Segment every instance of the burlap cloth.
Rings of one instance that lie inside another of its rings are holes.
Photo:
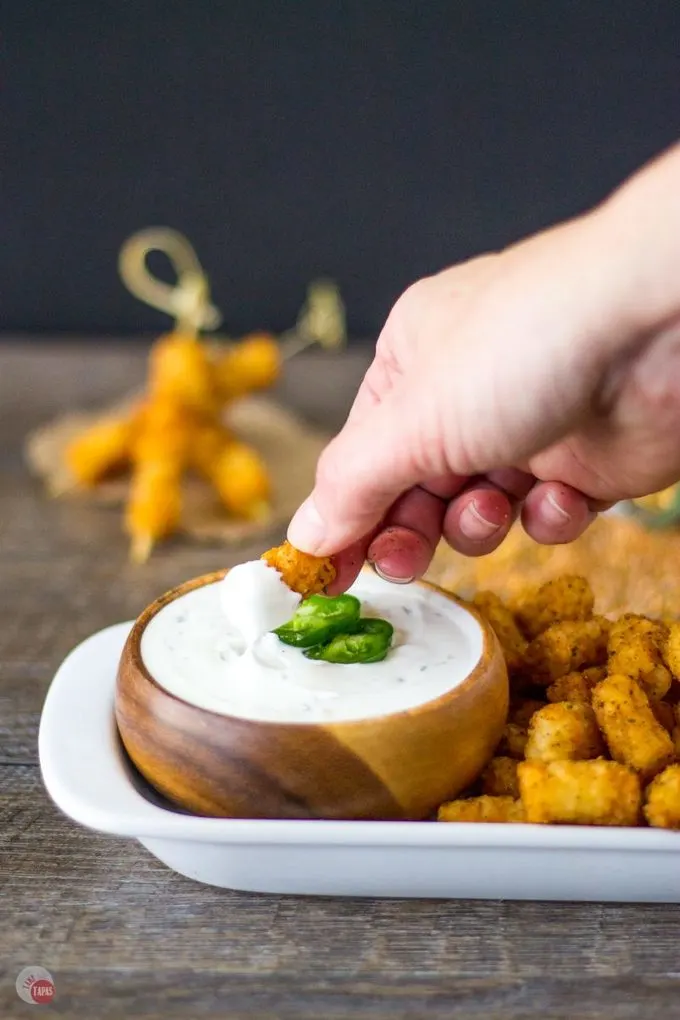
[[[201,541],[221,542],[230,545],[253,541],[286,525],[296,509],[312,488],[317,458],[330,437],[309,426],[273,400],[263,397],[249,397],[232,405],[227,416],[230,428],[259,452],[267,464],[272,481],[273,495],[271,514],[266,520],[255,523],[229,518],[208,485],[188,473],[183,484],[184,500],[182,530],[190,538]],[[68,442],[103,415],[123,410],[131,405],[131,398],[95,414],[71,413],[51,421],[28,436],[25,445],[25,456],[31,471],[43,480],[49,493],[68,487],[68,473],[65,468],[63,453]],[[109,505],[123,505],[127,491],[127,479],[123,475],[84,492],[70,488],[62,498],[85,499]]]

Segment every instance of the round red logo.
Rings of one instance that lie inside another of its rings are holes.
[[[16,978],[16,992],[24,1002],[31,1004],[48,1004],[53,1001],[55,993],[55,986],[51,975],[45,968],[38,966],[31,966],[23,969]]]

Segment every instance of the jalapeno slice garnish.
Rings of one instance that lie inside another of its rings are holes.
[[[360,602],[356,597],[346,594],[333,597],[318,595],[311,596],[300,604],[291,620],[274,631],[280,640],[286,644],[301,648],[307,648],[324,643],[339,633],[351,633],[359,622],[360,610]]]
[[[310,659],[342,664],[364,664],[382,661],[386,656],[392,641],[394,629],[390,623],[381,619],[366,618],[358,621],[352,632],[345,632],[337,634],[323,644],[307,648],[303,654]]]

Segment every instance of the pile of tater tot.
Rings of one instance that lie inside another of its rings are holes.
[[[491,592],[479,592],[471,601],[493,627],[506,658],[510,680],[511,701],[507,723],[499,746],[470,795],[441,805],[438,814],[439,822],[512,822],[607,826],[649,826],[680,830],[680,621],[661,621],[629,613],[612,620],[595,614],[593,592],[584,577],[564,574],[508,604]]]

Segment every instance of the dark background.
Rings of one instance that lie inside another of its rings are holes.
[[[132,333],[164,328],[167,320],[130,298],[116,278],[117,249],[128,234],[146,225],[169,224],[190,235],[213,282],[213,293],[231,331],[290,326],[311,276],[331,273],[342,285],[354,334],[369,334],[378,329],[393,300],[409,281],[461,258],[505,243],[600,200],[621,178],[680,134],[680,3],[675,2],[492,2],[344,0],[129,2],[18,0],[5,6],[2,26],[0,272],[0,330]]]

